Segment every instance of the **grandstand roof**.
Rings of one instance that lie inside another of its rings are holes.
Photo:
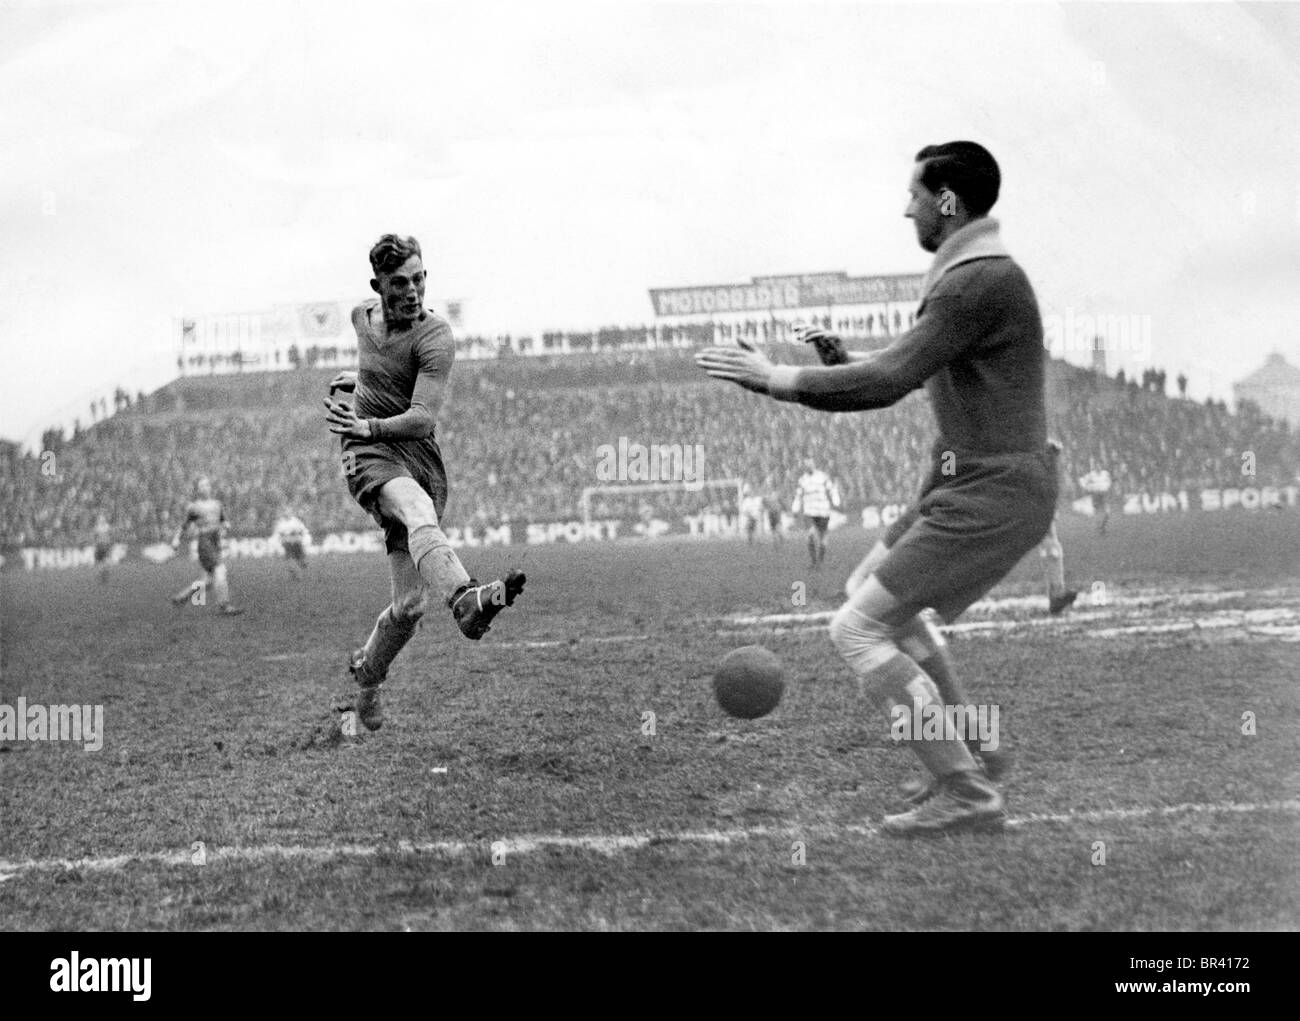
[[[1278,352],[1273,352],[1263,366],[1236,383],[1235,386],[1300,386],[1300,368],[1293,366]]]

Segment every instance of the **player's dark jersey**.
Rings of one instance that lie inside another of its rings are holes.
[[[196,499],[187,504],[186,511],[185,524],[194,526],[195,530],[201,535],[219,531],[225,519],[221,502],[216,499]]]
[[[433,414],[433,398],[449,377],[455,356],[454,338],[447,323],[430,311],[408,328],[389,331],[377,298],[356,306],[351,315],[358,342],[358,377],[354,408],[360,417],[371,420],[373,430],[377,420],[390,419],[421,407]],[[343,465],[353,497],[370,510],[379,488],[393,477],[408,474],[432,495],[440,516],[446,499],[446,481],[441,452],[433,432],[418,438],[399,438],[380,431],[376,438],[341,437]]]
[[[940,436],[935,449],[953,451],[960,463],[962,455],[1041,454],[1046,444],[1043,331],[1037,302],[1025,273],[1009,258],[984,258],[955,266],[938,281],[919,309],[915,327],[870,360],[832,368],[800,369],[795,400],[815,408],[833,411],[866,410],[890,405],[923,385],[930,395]]]
[[[192,500],[186,507],[185,525],[194,527],[198,534],[197,549],[201,566],[206,570],[211,571],[221,562],[222,555],[221,544],[223,527],[225,520],[224,511],[220,501],[212,498]]]

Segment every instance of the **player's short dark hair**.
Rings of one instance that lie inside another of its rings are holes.
[[[954,141],[925,147],[916,154],[916,161],[925,164],[920,180],[929,191],[936,194],[945,186],[958,196],[974,216],[984,216],[997,201],[1000,188],[1000,170],[992,154],[978,143],[967,141]]]
[[[375,274],[394,272],[413,256],[423,258],[419,243],[414,237],[391,234],[384,234],[372,247],[369,254],[369,261]]]

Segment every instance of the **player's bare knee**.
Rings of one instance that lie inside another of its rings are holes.
[[[872,669],[898,652],[894,641],[892,628],[861,613],[850,603],[846,603],[834,615],[830,623],[830,636],[832,644],[843,659],[860,672]]]
[[[401,522],[409,532],[423,526],[437,526],[438,522],[432,498],[412,479],[401,477],[388,482],[381,490],[381,506],[385,514]]]

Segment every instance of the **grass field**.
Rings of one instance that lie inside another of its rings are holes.
[[[245,616],[225,620],[201,609],[173,610],[165,596],[194,574],[194,564],[123,564],[102,588],[91,570],[3,575],[3,702],[103,704],[106,736],[100,752],[48,741],[0,745],[0,926],[9,929],[1209,929],[1296,929],[1300,914],[1300,519],[1293,513],[1229,513],[1114,521],[1103,539],[1083,519],[1062,522],[1069,578],[1099,596],[1061,619],[1046,617],[1039,559],[1031,557],[953,632],[953,647],[977,700],[1000,706],[1003,737],[1020,763],[1005,787],[1013,822],[1004,833],[899,843],[876,832],[881,815],[898,808],[897,784],[918,773],[907,750],[892,745],[883,713],[862,703],[825,635],[825,613],[872,536],[850,528],[833,533],[826,568],[810,575],[802,546],[710,542],[466,550],[466,561],[480,578],[517,563],[530,573],[526,596],[479,645],[462,640],[443,611],[434,611],[389,675],[384,729],[352,740],[338,736],[338,705],[352,693],[342,664],[388,599],[381,556],[314,557],[307,582],[292,584],[282,562],[233,560],[230,575]],[[713,703],[708,675],[722,652],[754,641],[770,646],[787,664],[787,693],[772,716],[748,723],[726,719]],[[796,581],[807,585],[807,605],[791,604]]]

